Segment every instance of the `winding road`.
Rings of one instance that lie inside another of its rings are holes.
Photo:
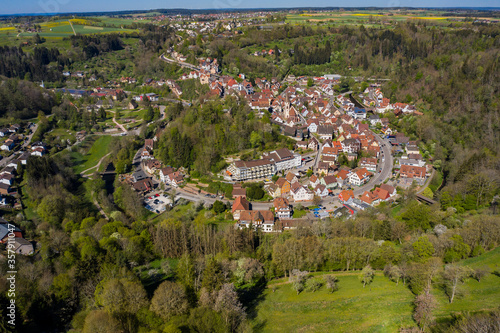
[[[382,160],[381,166],[380,173],[376,172],[374,176],[370,180],[367,184],[361,186],[353,189],[354,195],[358,196],[364,193],[365,191],[370,190],[376,185],[382,184],[385,180],[389,178],[392,172],[393,164],[393,157],[391,154],[391,144],[386,140],[381,138],[376,134],[372,132],[379,143],[382,152],[380,157]]]

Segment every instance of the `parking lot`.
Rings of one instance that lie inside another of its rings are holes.
[[[171,205],[171,200],[170,195],[166,192],[162,193],[153,193],[145,197],[144,198],[144,205],[146,209],[150,210],[150,211],[158,214],[161,213],[166,210],[167,205]]]

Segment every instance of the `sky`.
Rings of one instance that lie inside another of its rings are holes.
[[[0,9],[0,15],[10,14],[35,13],[93,12],[131,10],[141,10],[177,8],[196,9],[253,8],[304,7],[302,6],[319,7],[365,7],[369,6],[380,7],[500,7],[500,0],[352,0],[348,2],[344,1],[312,0],[254,0],[250,1],[240,0],[184,0],[180,1],[166,0],[84,0],[26,0],[8,1],[4,0]]]

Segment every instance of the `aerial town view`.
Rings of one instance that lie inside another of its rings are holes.
[[[0,332],[142,333],[309,332],[500,332],[500,47],[500,6],[493,0],[451,2],[447,1],[407,3],[359,0],[352,3],[292,2],[189,1],[185,3],[116,1],[22,0],[1,5],[0,17]]]

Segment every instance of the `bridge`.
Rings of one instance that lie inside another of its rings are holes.
[[[437,202],[432,199],[429,198],[424,196],[421,194],[417,194],[416,198],[417,198],[418,201],[425,203],[429,205],[436,204]]]

